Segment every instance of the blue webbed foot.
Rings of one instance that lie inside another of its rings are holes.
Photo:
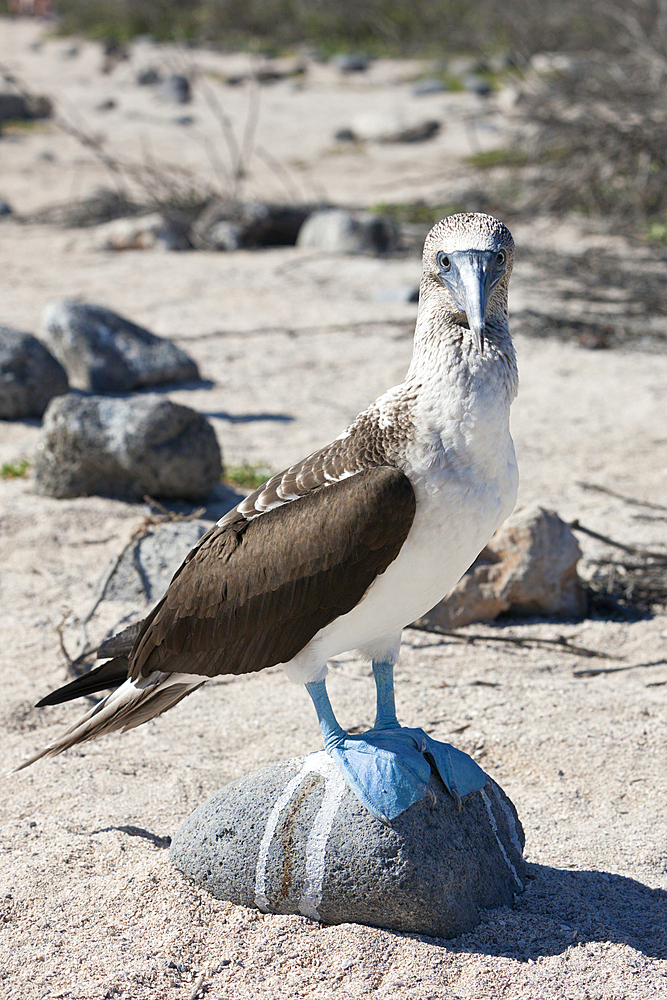
[[[373,664],[378,690],[378,712],[374,728],[359,736],[346,733],[336,721],[327,694],[324,681],[306,684],[307,689],[315,705],[324,738],[325,748],[336,762],[346,782],[364,805],[377,819],[386,824],[429,793],[428,784],[433,765],[460,809],[462,796],[484,787],[488,779],[483,770],[465,753],[447,744],[434,740],[421,730],[401,727],[396,718],[393,701],[393,686],[391,682],[391,664]]]
[[[364,805],[377,819],[386,824],[427,794],[430,775],[430,767],[408,730],[370,731],[360,736],[345,734],[338,742],[325,746],[328,752],[336,762],[346,782]]]
[[[432,760],[433,764],[443,783],[454,799],[460,812],[461,804],[461,798],[467,794],[481,789],[488,783],[488,777],[479,765],[466,753],[450,745],[435,740],[419,729],[404,730],[413,734],[416,739],[420,739],[423,753]]]

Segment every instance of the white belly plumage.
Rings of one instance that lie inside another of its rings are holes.
[[[465,488],[450,480],[444,488],[429,492],[416,485],[417,507],[412,528],[398,556],[373,583],[362,600],[353,610],[322,629],[290,663],[281,665],[292,681],[306,683],[323,679],[327,674],[326,660],[333,655],[353,649],[372,659],[396,660],[402,628],[431,609],[457,583],[513,507],[516,495],[515,465],[509,463],[502,484],[495,480],[481,480],[476,490],[469,479]]]

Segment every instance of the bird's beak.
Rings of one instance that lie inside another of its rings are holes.
[[[462,255],[457,260],[458,278],[456,290],[456,304],[466,315],[475,345],[481,354],[484,349],[484,332],[486,311],[493,278],[488,254],[473,251]]]

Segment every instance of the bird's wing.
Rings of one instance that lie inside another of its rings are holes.
[[[291,501],[298,499],[324,485],[331,485],[375,467],[393,465],[388,459],[379,435],[368,433],[363,413],[345,433],[320,450],[316,451],[285,471],[274,476],[248,496],[219,523],[223,524],[240,514],[250,519]]]
[[[291,660],[323,626],[353,609],[379,574],[397,557],[410,529],[415,513],[415,495],[406,475],[392,466],[370,468],[333,483],[320,485],[294,500],[284,498],[248,519],[241,505],[204,536],[175,575],[164,597],[143,623],[132,652],[129,676],[135,681],[156,671],[205,676],[246,673]]]
[[[129,656],[131,652],[133,645],[139,633],[142,622],[141,621],[129,625],[121,631],[104,641],[98,648],[96,654],[98,659],[115,656]]]

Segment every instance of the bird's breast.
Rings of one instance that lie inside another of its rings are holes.
[[[445,465],[423,470],[414,470],[409,474],[417,500],[415,516],[410,532],[397,557],[373,583],[360,603],[350,612],[331,623],[317,636],[319,655],[327,657],[357,647],[370,656],[382,655],[376,640],[395,638],[401,629],[430,610],[457,583],[513,507],[516,495],[517,477],[511,449],[502,475],[487,475],[481,470],[453,470]]]

